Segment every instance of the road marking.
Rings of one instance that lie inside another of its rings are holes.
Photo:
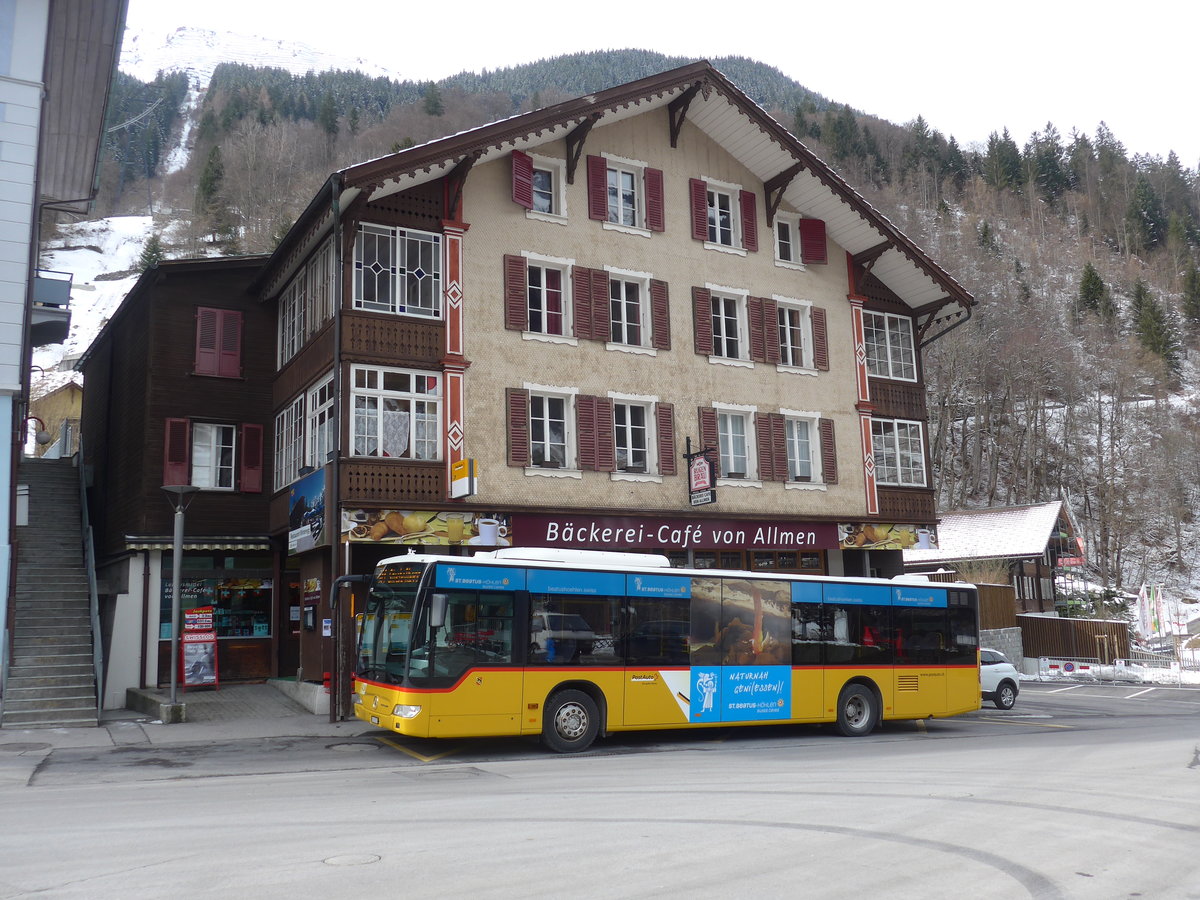
[[[1056,689],[1043,692],[1046,693],[1057,693],[1059,692],[1075,690],[1084,686],[1077,684],[1075,685],[1071,685]]]
[[[992,718],[980,717],[977,721],[999,724],[1018,725],[1029,727],[1041,728],[1072,729],[1076,726],[1043,723],[1014,721],[1012,718]]]
[[[1127,696],[1123,699],[1131,699],[1153,691],[1156,688],[1151,687]]]
[[[455,747],[442,753],[426,756],[391,740],[390,737],[379,736],[375,736],[375,739],[384,744],[400,751],[421,762],[427,763],[439,760],[452,755],[464,748]]]

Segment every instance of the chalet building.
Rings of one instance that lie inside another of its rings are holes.
[[[129,555],[109,578],[131,608],[142,589],[151,611],[115,613],[136,626],[147,680],[163,676],[171,508],[160,485],[184,482],[201,487],[186,515],[191,604],[251,612],[250,634],[236,618],[218,639],[221,678],[333,674],[337,698],[348,667],[357,597],[330,606],[334,578],[369,572],[381,558],[410,550],[459,555],[509,545],[663,553],[678,564],[854,575],[901,573],[901,549],[923,542],[936,517],[929,472],[921,347],[970,315],[971,295],[814,155],[707,63],[697,63],[346,168],[330,177],[269,259],[164,263],[143,279],[86,359],[84,426],[109,555]],[[200,315],[206,309],[241,320],[240,357],[208,360],[217,370],[200,372]],[[232,579],[255,579],[261,594],[229,600],[222,592]],[[114,411],[106,435],[100,410]]]
[[[186,507],[181,587],[182,607],[213,607],[218,644],[218,672],[222,678],[264,678],[273,674],[283,649],[278,645],[277,560],[268,531],[268,463],[263,450],[272,419],[271,392],[275,322],[272,314],[248,289],[264,257],[166,261],[144,273],[77,365],[86,379],[82,416],[84,462],[92,474],[88,497],[102,595],[107,667],[105,707],[125,705],[125,688],[168,683],[175,500],[162,490],[164,484],[200,487]]]
[[[456,555],[506,545],[658,552],[680,564],[856,575],[901,573],[901,549],[921,542],[935,519],[920,348],[970,313],[971,295],[834,173],[710,65],[701,62],[349,167],[333,174],[268,262],[255,287],[277,320],[269,532],[289,540],[288,577],[306,586],[305,618],[329,620],[328,587],[336,575],[368,572],[379,559],[408,549]],[[329,657],[311,644],[301,663],[305,674],[329,669]],[[683,455],[709,450],[713,471]],[[331,630],[349,636],[349,617]]]

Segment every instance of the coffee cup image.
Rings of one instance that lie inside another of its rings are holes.
[[[501,524],[499,520],[492,518],[477,519],[478,540],[480,544],[498,545],[501,539],[508,536],[508,527]]]

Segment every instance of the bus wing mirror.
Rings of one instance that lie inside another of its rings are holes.
[[[435,593],[431,595],[430,618],[430,625],[431,629],[444,628],[448,603],[448,595],[441,593]]]

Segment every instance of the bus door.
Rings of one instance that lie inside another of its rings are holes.
[[[691,603],[686,596],[673,597],[632,595],[625,598],[621,639],[617,642],[624,661],[624,697],[622,721],[627,726],[682,725],[691,721],[692,695],[697,689],[693,682],[690,662],[692,643]]]
[[[822,716],[825,674],[822,647],[832,634],[832,623],[822,602],[822,587],[820,583],[792,582],[791,587],[792,599],[791,642],[792,680],[792,717],[799,719],[816,719]]]
[[[947,591],[941,588],[920,586],[893,587],[893,615],[892,640],[895,650],[895,680],[893,714],[899,717],[923,717],[946,709],[948,684],[946,665],[951,645],[948,627]]]

